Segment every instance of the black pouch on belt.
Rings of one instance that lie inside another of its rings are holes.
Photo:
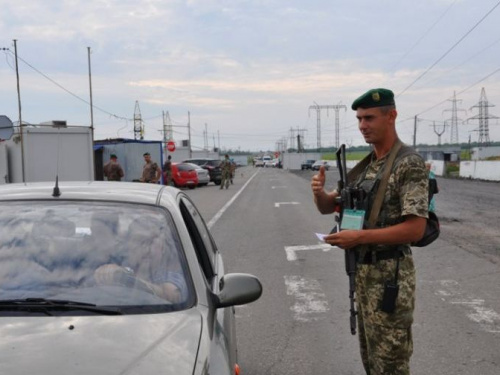
[[[385,283],[384,287],[384,291],[382,300],[381,307],[380,307],[382,311],[390,314],[394,312],[398,295],[399,289],[398,281],[399,263],[399,257],[398,255],[396,265],[396,270],[394,280],[390,280]]]

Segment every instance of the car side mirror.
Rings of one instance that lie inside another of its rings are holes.
[[[240,305],[247,304],[255,301],[262,295],[262,285],[256,276],[247,274],[234,273],[230,274],[226,274],[220,281],[219,289],[220,291],[218,295],[216,295],[216,307],[219,308]]]

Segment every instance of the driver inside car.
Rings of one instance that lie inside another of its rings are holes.
[[[149,220],[150,225],[145,226],[144,219],[134,221],[130,226],[127,241],[127,257],[121,265],[115,264],[106,264],[97,268],[93,274],[97,285],[117,285],[135,288],[145,291],[173,303],[179,303],[187,299],[187,287],[179,256],[178,246],[175,242],[169,229],[162,227],[158,235],[153,235],[151,229],[155,225]]]

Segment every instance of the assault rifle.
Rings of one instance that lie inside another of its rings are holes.
[[[340,232],[344,210],[349,209],[360,209],[366,193],[361,189],[349,186],[346,164],[345,144],[342,144],[336,153],[337,162],[337,166],[340,176],[338,183],[338,189],[339,195],[336,206],[337,210],[335,217],[336,224],[331,233]],[[357,312],[355,308],[355,285],[356,263],[356,258],[354,250],[349,250],[345,249],[345,260],[346,272],[349,278],[350,317],[350,327],[352,335],[356,335],[356,318]]]

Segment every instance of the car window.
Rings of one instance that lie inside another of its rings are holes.
[[[199,264],[202,269],[207,281],[211,282],[213,277],[215,274],[215,254],[216,250],[211,236],[207,228],[203,219],[198,211],[192,203],[182,196],[180,205],[182,214],[191,237],[191,239],[195,248]]]
[[[206,164],[216,167],[219,166],[221,161],[217,160],[208,160]]]
[[[149,311],[166,311],[184,309],[191,305],[194,300],[190,276],[178,233],[170,214],[163,208],[133,204],[111,204],[95,202],[49,202],[3,203],[0,212],[0,300],[35,298],[72,301],[110,307],[120,307],[120,311],[137,313]],[[73,315],[82,312],[73,310]]]
[[[179,171],[193,171],[195,168],[192,166],[186,163],[181,163],[183,164],[178,164],[177,167]]]

